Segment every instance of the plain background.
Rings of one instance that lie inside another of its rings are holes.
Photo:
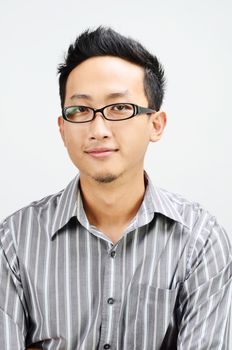
[[[156,185],[181,194],[191,200],[199,202],[214,215],[232,237],[231,203],[232,191],[232,143],[231,100],[232,64],[232,2],[228,0],[156,1],[139,0],[95,1],[50,0],[46,1],[21,0],[5,1],[1,0],[0,7],[0,149],[1,170],[0,193],[0,220],[11,213],[33,201],[60,190],[75,176],[76,170],[67,156],[58,132],[57,117],[60,113],[60,104],[56,71],[57,65],[63,61],[65,51],[78,34],[87,28],[102,25],[110,26],[123,34],[139,40],[160,59],[164,66],[167,78],[166,96],[162,109],[168,113],[168,123],[164,137],[159,143],[151,145],[147,154],[145,167]]]

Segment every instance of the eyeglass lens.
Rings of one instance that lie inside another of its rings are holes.
[[[114,104],[107,106],[103,109],[103,113],[106,118],[112,120],[121,120],[126,119],[132,116],[134,112],[134,108],[132,104],[121,103],[119,104]],[[94,117],[95,112],[92,108],[85,106],[72,106],[65,109],[65,115],[67,119],[73,122],[83,122],[92,120]]]

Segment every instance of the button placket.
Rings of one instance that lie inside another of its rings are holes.
[[[116,252],[115,251],[111,251],[110,255],[112,259],[113,258],[114,258],[116,254]]]
[[[106,344],[102,347],[105,349],[110,349],[111,348],[110,344]]]
[[[114,298],[108,298],[107,302],[109,303],[107,304],[113,305],[115,301]]]

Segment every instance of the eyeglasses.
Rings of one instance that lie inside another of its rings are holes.
[[[68,122],[77,123],[84,123],[92,121],[96,116],[96,112],[100,112],[105,119],[112,121],[119,121],[129,119],[137,115],[144,114],[152,113],[157,112],[152,109],[139,106],[134,104],[128,103],[114,103],[116,104],[111,104],[99,109],[95,109],[90,107],[79,105],[74,106],[70,106],[63,108],[62,113],[63,118]]]

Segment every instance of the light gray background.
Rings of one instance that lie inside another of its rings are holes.
[[[211,212],[226,229],[232,238],[231,202],[232,192],[232,143],[231,100],[232,64],[232,2],[228,0],[157,1],[139,0],[62,1],[56,0],[44,1],[1,1],[0,6],[0,156],[1,163],[0,200],[0,219],[32,201],[61,190],[75,176],[76,170],[69,160],[59,136],[56,119],[60,112],[56,67],[63,60],[63,56],[68,46],[80,32],[87,28],[102,24],[111,26],[123,34],[131,36],[139,40],[149,49],[159,57],[165,67],[167,79],[167,89],[163,110],[167,111],[168,119],[167,129],[161,142],[150,146],[146,160],[146,168],[156,185],[181,194],[191,200],[198,201]]]

